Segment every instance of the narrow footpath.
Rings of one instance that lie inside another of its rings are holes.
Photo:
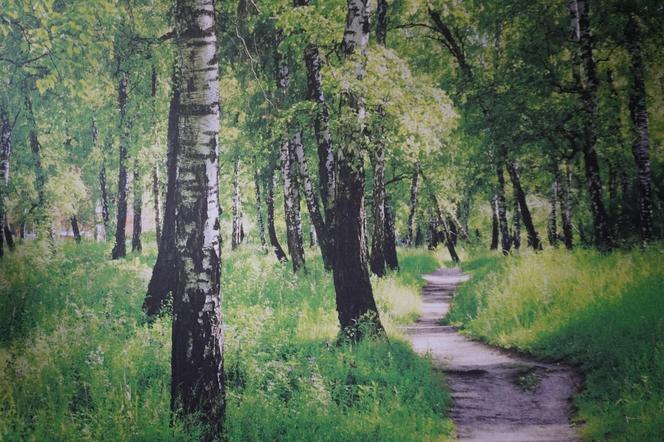
[[[557,441],[575,441],[579,439],[576,432],[569,422],[571,410],[570,397],[577,391],[580,380],[572,369],[563,365],[545,363],[522,356],[509,353],[472,340],[460,334],[455,327],[440,325],[440,321],[447,313],[457,286],[469,278],[457,268],[451,269],[442,268],[431,274],[423,275],[428,284],[423,288],[422,315],[416,323],[405,328],[416,352],[423,354],[430,352],[435,364],[446,373],[454,401],[450,414],[456,425],[460,441],[522,442]]]

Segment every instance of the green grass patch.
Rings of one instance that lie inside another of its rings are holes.
[[[449,321],[463,324],[465,333],[503,347],[520,349],[541,357],[567,361],[577,365],[585,376],[584,390],[574,399],[578,409],[578,420],[584,424],[582,434],[587,440],[606,440],[645,441],[664,440],[664,294],[664,256],[661,243],[645,251],[619,251],[606,255],[587,250],[549,250],[536,254],[529,253],[505,258],[494,255],[481,256],[463,266],[474,277],[460,288],[448,317]]]
[[[308,259],[308,275],[293,275],[289,267],[248,247],[224,257],[222,277],[224,314],[227,326],[225,363],[228,398],[226,428],[228,441],[365,440],[390,441],[449,440],[454,429],[445,414],[450,398],[443,381],[433,369],[430,360],[418,357],[400,336],[398,325],[413,320],[419,307],[419,272],[434,270],[438,262],[427,251],[408,251],[402,254],[402,271],[381,280],[373,280],[378,306],[391,339],[368,341],[355,346],[336,345],[337,323],[331,274],[325,272],[318,257]],[[148,326],[140,309],[156,252],[153,244],[147,244],[144,254],[115,262],[109,261],[109,246],[84,242],[80,245],[64,244],[55,258],[45,260],[37,244],[22,244],[16,254],[5,256],[0,272],[0,440],[199,440],[196,428],[177,422],[170,426],[170,317],[163,317]]]

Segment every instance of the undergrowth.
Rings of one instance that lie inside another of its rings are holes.
[[[381,317],[389,333],[390,341],[370,340],[355,346],[337,345],[337,322],[331,276],[323,270],[319,258],[308,259],[308,275],[293,275],[288,266],[247,247],[224,257],[222,277],[224,315],[226,323],[225,359],[227,390],[226,440],[233,441],[314,440],[375,441],[448,440],[453,428],[445,413],[450,401],[442,380],[432,368],[431,360],[418,358],[400,336],[397,325],[413,320],[419,307],[419,273],[435,269],[438,261],[425,251],[401,252],[401,272],[373,282]],[[148,325],[140,309],[156,251],[150,245],[142,256],[130,255],[125,260],[109,261],[109,246],[85,242],[80,245],[65,243],[56,257],[43,258],[36,244],[21,244],[15,254],[4,257],[0,270],[0,440],[199,440],[197,427],[170,420],[170,317],[165,316]]]
[[[464,264],[464,269],[473,275],[472,279],[460,288],[448,317],[449,322],[463,324],[465,333],[498,345],[530,352],[540,357],[567,361],[577,366],[585,376],[584,389],[575,399],[584,438],[591,440],[664,441],[664,295],[664,256],[661,244],[655,244],[646,251],[618,251],[607,255],[587,250],[549,250],[504,258],[497,255],[482,255]]]

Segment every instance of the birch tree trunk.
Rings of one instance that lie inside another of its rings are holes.
[[[373,178],[373,228],[370,265],[371,270],[376,276],[380,277],[384,276],[386,272],[385,261],[385,196],[384,173],[384,146],[381,140],[376,140],[376,144],[372,162],[374,171]]]
[[[495,193],[490,202],[492,217],[492,234],[491,239],[490,250],[497,250],[499,242],[499,225],[497,211],[497,196]]]
[[[96,240],[100,242],[105,242],[107,239],[107,233],[110,229],[110,214],[106,181],[106,176],[104,156],[104,149],[98,145],[98,129],[95,120],[92,118],[91,127],[92,150],[100,149],[101,157],[101,163],[98,176],[99,182],[99,195],[100,195],[95,208],[96,224],[95,231]]]
[[[558,198],[560,203],[560,207],[563,233],[563,239],[566,249],[571,250],[573,247],[573,237],[572,214],[572,201],[571,197],[572,185],[572,175],[568,164],[565,173],[565,180],[559,183],[558,189],[560,193]]]
[[[13,251],[14,245],[11,231],[8,227],[8,222],[6,212],[6,197],[8,192],[8,188],[10,180],[10,161],[12,150],[12,126],[10,123],[9,118],[4,108],[0,108],[0,122],[1,126],[0,141],[0,230],[1,228],[0,237],[4,235],[6,241],[9,249]],[[2,256],[2,252],[0,249],[0,256]]]
[[[132,243],[132,252],[141,252],[142,250],[141,236],[142,230],[142,197],[143,191],[141,183],[138,161],[135,157],[133,167],[133,220]]]
[[[276,257],[281,262],[287,262],[288,259],[278,240],[274,221],[275,217],[274,208],[274,165],[272,165],[266,185],[267,189],[266,196],[267,216],[268,232],[270,242]]]
[[[598,81],[595,62],[593,55],[593,40],[590,28],[589,13],[589,0],[567,0],[572,19],[573,36],[579,47],[579,57],[583,71],[582,98],[584,106],[584,132],[583,149],[584,165],[593,218],[593,233],[595,245],[601,250],[609,250],[611,247],[609,235],[608,220],[602,197],[602,187],[596,148],[598,133],[598,100],[597,95]]]
[[[420,171],[420,164],[418,160],[415,167],[415,171],[412,177],[410,191],[410,204],[408,220],[408,227],[407,246],[413,246],[414,238],[414,224],[417,205],[418,185],[418,179]]]
[[[559,172],[556,164],[554,171],[550,198],[551,208],[548,223],[547,234],[548,232],[548,240],[551,246],[556,247],[558,246],[557,217],[558,196],[560,192],[559,189]]]
[[[328,239],[326,224],[321,213],[313,185],[310,178],[307,160],[302,142],[301,134],[298,130],[292,139],[293,152],[296,160],[299,165],[299,174],[302,182],[305,198],[311,221],[315,230],[317,241],[319,244],[324,265],[326,269],[331,269],[331,263],[327,237]]]
[[[515,194],[514,196],[512,217],[512,240],[514,249],[519,250],[521,243],[521,216],[518,201]]]
[[[233,186],[232,209],[232,222],[231,249],[236,250],[240,245],[242,240],[241,235],[242,226],[241,213],[240,184],[239,186],[239,173],[240,161],[238,157],[234,162],[233,173]]]
[[[153,203],[155,214],[155,221],[156,237],[157,249],[159,250],[161,235],[161,209],[161,201],[159,179],[159,169],[157,164],[154,164],[152,172],[152,183]]]
[[[157,258],[147,290],[143,305],[143,309],[149,317],[157,315],[167,303],[170,293],[175,290],[176,274],[173,270],[175,263],[175,219],[177,205],[175,195],[178,170],[179,142],[178,114],[180,105],[179,78],[174,74],[173,83],[173,90],[170,102],[168,118],[167,139],[167,183],[163,223]]]
[[[255,206],[257,222],[258,226],[261,249],[263,253],[267,253],[266,241],[265,234],[265,228],[263,216],[262,211],[262,206],[260,186],[260,182],[258,170],[255,167],[254,172],[255,198],[256,199]]]
[[[634,15],[630,15],[625,33],[627,41],[627,49],[631,58],[630,69],[630,84],[629,103],[630,115],[632,122],[632,152],[635,160],[637,176],[637,183],[639,194],[639,220],[641,241],[644,246],[652,240],[653,230],[652,172],[650,162],[649,120],[646,101],[647,97],[645,87],[645,71],[642,57],[640,25]]]
[[[502,252],[505,255],[509,254],[511,246],[511,240],[507,220],[505,201],[505,181],[504,177],[503,166],[500,161],[496,169],[498,181],[498,187],[495,202],[500,231]]]
[[[541,250],[542,248],[538,233],[535,228],[533,223],[531,214],[527,204],[526,195],[521,185],[517,162],[512,161],[507,163],[507,167],[514,190],[515,196],[518,202],[522,219],[528,235],[528,244],[535,250]]]
[[[221,263],[219,233],[218,178],[219,86],[214,3],[209,0],[177,0],[175,9],[178,62],[182,85],[188,85],[180,90],[180,106],[178,114],[178,169],[175,193],[176,207],[175,239],[176,247],[175,271],[177,279],[173,296],[172,366],[172,408],[174,412],[195,416],[209,426],[202,439],[210,440],[221,435],[225,405],[224,390],[223,352],[224,340],[220,290],[220,267]]]
[[[128,87],[128,74],[122,71],[118,85],[118,94],[120,117],[120,123],[119,125],[121,133],[119,151],[118,192],[117,193],[116,222],[115,243],[112,252],[112,259],[118,259],[126,256],[126,236],[127,200],[127,165],[128,155],[127,146],[129,134],[128,120],[126,114],[126,110]]]
[[[344,142],[339,150],[337,174],[337,189],[335,197],[335,231],[333,277],[335,286],[337,310],[342,332],[349,340],[356,341],[361,340],[366,332],[384,334],[374,299],[367,266],[367,258],[363,251],[365,238],[363,234],[364,214],[364,174],[360,149],[363,137],[365,109],[362,99],[352,91],[345,91],[343,98],[345,110],[355,115],[356,123],[345,129]],[[347,12],[345,30],[343,40],[343,56],[346,62],[355,64],[355,71],[359,80],[363,80],[365,74],[366,54],[370,28],[369,21],[368,0],[347,0]],[[358,327],[358,323],[366,323],[366,327]]]
[[[77,217],[74,215],[70,217],[70,221],[74,238],[77,244],[81,242],[81,236],[78,222]]]

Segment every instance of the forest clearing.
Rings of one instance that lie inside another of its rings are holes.
[[[664,3],[651,0],[0,0],[0,440],[15,441],[199,441],[664,441],[664,295]]]

